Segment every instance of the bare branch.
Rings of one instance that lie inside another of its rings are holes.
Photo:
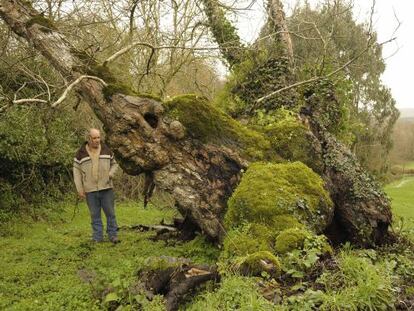
[[[32,98],[27,98],[29,99],[25,99],[13,100],[12,103],[15,104],[32,103],[49,103],[47,102],[49,101],[40,99]]]
[[[147,47],[155,51],[155,50],[164,49],[171,49],[192,50],[218,50],[221,48],[217,47],[193,47],[166,45],[168,46],[155,46],[149,43],[139,41],[141,42],[135,42],[118,51],[111,56],[105,60],[103,64],[104,66],[126,53],[132,49],[137,46],[142,46]],[[245,50],[245,48],[240,48],[241,50]],[[233,48],[236,49],[236,47]]]
[[[83,75],[79,77],[67,87],[58,100],[54,102],[51,106],[53,108],[54,108],[58,105],[65,100],[69,92],[78,84],[84,79],[92,79],[98,81],[104,85],[105,86],[107,86],[107,83],[103,80],[102,79],[95,76],[93,76]]]
[[[72,89],[84,79],[90,79],[98,81],[104,85],[105,86],[107,86],[107,83],[103,80],[102,79],[95,76],[94,76],[83,75],[79,77],[68,86],[59,98],[59,99],[52,104],[51,105],[52,108],[54,108],[65,100]],[[42,103],[45,104],[50,102],[50,92],[49,95],[49,100],[37,99],[38,98],[15,99],[11,102],[14,104],[38,103]],[[1,112],[7,108],[7,105],[1,108],[0,111]],[[20,90],[26,85],[24,84],[18,89]]]

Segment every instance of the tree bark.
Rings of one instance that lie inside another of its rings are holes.
[[[318,109],[324,105],[317,101],[313,102],[312,97],[307,101],[307,106],[301,110],[301,117],[311,130],[309,134],[312,138],[312,144],[315,163],[320,163],[316,169],[325,181],[335,206],[333,221],[324,232],[333,243],[340,243],[350,240],[353,244],[363,247],[368,247],[388,242],[388,228],[392,221],[392,216],[389,199],[370,175],[360,164],[353,153],[341,143],[321,124]],[[331,108],[337,106],[336,99],[332,97],[328,104]]]
[[[183,260],[189,262],[173,267],[168,267],[164,269],[144,271],[139,274],[139,278],[143,285],[147,294],[147,297],[151,299],[153,295],[162,294],[165,296],[166,302],[166,310],[171,311],[178,310],[180,303],[187,299],[189,294],[195,291],[199,286],[208,281],[220,281],[220,277],[216,266],[200,265],[191,264],[187,259]],[[178,262],[183,259],[168,258],[168,260],[174,261],[175,259]]]

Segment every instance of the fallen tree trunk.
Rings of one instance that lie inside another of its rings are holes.
[[[211,112],[216,113],[209,124],[189,122],[185,126],[166,112],[169,108],[158,100],[134,94],[127,86],[120,85],[105,66],[100,65],[83,53],[78,51],[58,32],[57,27],[24,1],[0,0],[0,16],[16,34],[24,38],[31,44],[70,82],[86,75],[99,77],[80,79],[76,89],[89,104],[104,126],[107,136],[107,142],[114,151],[122,168],[130,175],[147,174],[158,187],[171,193],[176,201],[177,208],[186,219],[185,223],[195,225],[212,239],[219,240],[224,236],[224,230],[221,222],[226,208],[226,202],[239,182],[242,170],[248,166],[248,159],[266,159],[259,147],[268,143],[257,133],[252,135],[248,144],[242,141],[249,132],[234,121],[212,110],[208,112],[206,103],[199,105],[205,109],[189,113],[203,119]],[[335,218],[346,234],[346,238],[362,245],[370,245],[382,240],[391,221],[389,203],[375,185],[370,182],[368,188],[364,188],[365,176],[353,157],[348,156],[348,151],[329,135],[312,123],[313,115],[309,115],[309,121],[313,135],[318,140],[314,150],[321,151],[320,156],[325,162],[325,170],[318,172],[328,177],[330,193],[335,203]],[[222,130],[216,128],[217,118],[226,124],[231,137],[224,137],[221,141],[204,139],[199,136],[200,132],[207,133],[215,128],[215,135],[222,135]],[[239,63],[242,56],[234,57],[233,50],[223,45],[223,51],[228,51],[227,58],[231,64]],[[369,189],[369,197],[360,196],[356,202],[353,191],[358,187],[363,191]],[[340,165],[344,158],[353,170],[340,170]],[[279,100],[267,104],[267,109],[277,109]],[[338,152],[335,162],[327,162],[333,151]],[[225,21],[224,15],[220,12],[221,19],[209,18],[215,22]],[[244,94],[248,94],[250,86],[248,82],[243,88]],[[196,103],[191,101],[184,109],[193,109]],[[227,39],[223,37],[218,43],[225,44]],[[250,144],[252,139],[257,140],[256,145]],[[265,91],[252,84],[260,92]],[[183,98],[184,103],[190,99]],[[261,72],[258,67],[254,71]],[[205,0],[205,5],[211,2]],[[287,99],[281,98],[283,103]],[[203,100],[195,98],[191,100]]]

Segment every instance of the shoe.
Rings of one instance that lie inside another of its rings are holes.
[[[116,244],[122,242],[117,238],[119,237],[114,236],[116,237],[111,237],[110,240],[111,243]]]
[[[104,241],[102,240],[98,240],[92,239],[92,243],[95,243],[93,244],[97,243],[101,243]]]

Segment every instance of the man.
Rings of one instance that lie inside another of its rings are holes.
[[[90,212],[92,229],[92,239],[96,242],[103,242],[103,227],[101,217],[101,208],[104,212],[107,220],[107,233],[110,241],[115,244],[119,242],[117,235],[117,225],[114,206],[114,197],[112,179],[118,166],[115,160],[112,152],[105,144],[101,143],[100,130],[93,128],[89,130],[87,142],[84,143],[77,152],[74,159],[73,170],[74,180],[78,194],[81,199],[86,198],[87,204]]]

